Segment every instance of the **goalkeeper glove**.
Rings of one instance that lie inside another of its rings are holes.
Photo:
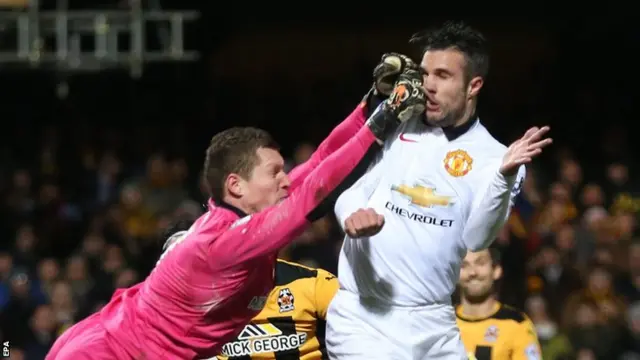
[[[422,86],[422,75],[417,69],[411,68],[407,68],[400,74],[393,90],[388,99],[384,100],[381,104],[368,119],[366,123],[378,140],[383,141],[396,130],[399,124],[405,122],[414,117],[423,115],[426,107],[426,95]]]
[[[363,100],[363,104],[366,108],[368,117],[393,91],[395,84],[398,79],[400,74],[406,69],[418,69],[417,65],[408,57],[402,54],[396,53],[385,53],[382,57],[380,63],[374,68],[373,75],[374,83],[370,90],[365,96]]]

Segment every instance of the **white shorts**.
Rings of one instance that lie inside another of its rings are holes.
[[[418,307],[373,307],[363,303],[357,295],[340,289],[329,306],[327,317],[326,344],[330,360],[349,360],[353,359],[382,360],[468,360],[456,322],[454,309],[451,305],[441,304]]]

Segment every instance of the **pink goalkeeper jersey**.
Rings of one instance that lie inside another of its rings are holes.
[[[144,282],[128,289],[119,291],[97,316],[107,332],[106,337],[111,349],[119,358],[142,359],[182,359],[205,358],[218,354],[223,344],[233,339],[237,334],[262,308],[273,285],[273,272],[277,251],[301,233],[308,224],[332,208],[326,202],[346,186],[345,181],[356,168],[368,151],[376,148],[374,136],[364,124],[364,111],[359,106],[320,146],[309,161],[292,171],[291,176],[292,185],[289,197],[278,205],[248,216],[229,206],[209,204],[209,211],[197,220],[185,236],[167,249],[150,275]]]

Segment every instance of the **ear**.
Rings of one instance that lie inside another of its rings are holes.
[[[496,281],[502,277],[503,271],[502,266],[498,265],[497,264],[494,268],[492,276],[493,280]]]
[[[225,182],[225,188],[228,193],[233,197],[240,197],[244,195],[244,191],[243,182],[242,178],[239,175],[231,173],[233,174],[229,174]]]
[[[469,83],[467,91],[468,92],[468,96],[469,98],[476,97],[482,87],[484,82],[482,77],[478,76],[472,79]]]

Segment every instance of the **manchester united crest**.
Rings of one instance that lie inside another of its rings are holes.
[[[294,310],[294,297],[289,288],[284,288],[279,291],[279,295],[277,301],[279,308],[280,313],[286,312]]]
[[[466,151],[460,149],[448,152],[444,160],[444,166],[449,174],[455,177],[460,177],[465,175],[472,170],[473,159],[469,155]]]

